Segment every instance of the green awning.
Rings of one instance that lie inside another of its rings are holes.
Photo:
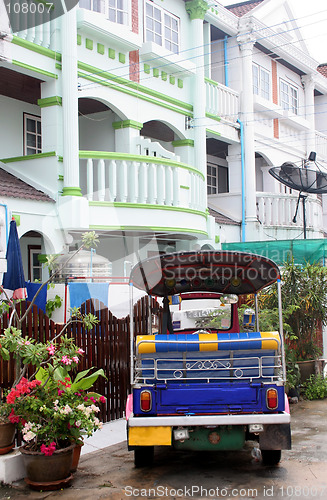
[[[300,240],[278,240],[260,241],[246,242],[224,243],[221,245],[223,250],[239,251],[253,253],[267,257],[275,262],[279,265],[281,265],[288,259],[293,257],[295,263],[300,264],[307,262],[313,263],[318,262],[325,263],[325,257],[327,257],[327,239],[304,239]]]

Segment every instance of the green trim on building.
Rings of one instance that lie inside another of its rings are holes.
[[[131,120],[125,120],[121,121],[113,122],[112,125],[115,130],[125,128],[133,128],[139,130],[140,130],[143,128],[143,124],[139,122]]]
[[[61,54],[52,50],[39,45],[35,44],[34,43],[21,38],[16,35],[14,35],[12,39],[11,43],[25,48],[56,60],[61,61]]]
[[[54,96],[45,98],[41,99],[38,99],[37,102],[38,106],[42,108],[46,107],[55,106],[62,106],[62,97],[58,96]]]
[[[160,73],[158,68],[153,68],[153,76],[156,78],[158,78]]]
[[[108,50],[108,57],[111,59],[115,59],[115,50],[110,48]]]
[[[142,92],[163,100],[180,107],[193,112],[193,107],[192,105],[179,100],[146,87],[121,77],[116,76],[111,73],[102,70],[95,67],[79,61],[78,64],[78,68],[84,71],[90,72],[92,75],[87,75],[90,77],[94,77],[93,75],[97,75],[104,79],[111,80],[119,84],[124,85],[138,92]]]
[[[82,197],[81,187],[64,187],[62,191],[62,196],[75,196]]]
[[[215,86],[218,86],[218,82],[215,81],[209,78],[205,77],[205,82],[209,83]]]
[[[103,44],[99,43],[97,43],[97,52],[102,55],[104,55],[105,51],[105,48]]]
[[[121,53],[120,52],[118,58],[120,63],[125,64],[126,60],[126,58],[125,54]]]
[[[79,71],[77,75],[82,78],[115,90],[138,98],[139,100],[143,100],[154,104],[177,113],[181,114],[185,116],[193,117],[193,113],[182,109],[176,108],[164,102],[159,101],[138,93],[126,88],[120,87],[112,83],[110,83],[95,77]],[[152,93],[149,88],[149,94]],[[167,96],[167,102],[169,99]]]
[[[58,180],[61,181],[65,180],[64,179],[64,175],[60,174],[58,176]]]
[[[198,175],[204,180],[205,180],[204,174],[197,169],[186,164],[175,161],[168,159],[158,157],[142,155],[137,155],[126,153],[114,152],[92,151],[87,151],[79,150],[79,158],[84,159],[102,159],[123,160],[135,162],[148,163],[178,167],[179,168],[185,169]]]
[[[80,34],[77,34],[77,45],[80,45],[78,46],[82,45],[82,38]]]
[[[194,214],[202,217],[207,218],[207,214],[198,210],[191,209],[180,207],[169,206],[165,205],[143,204],[132,203],[114,202],[89,201],[89,206],[113,207],[119,208],[148,209],[152,210],[153,209],[175,211]],[[190,189],[187,186],[186,189]]]
[[[56,152],[52,151],[52,152],[39,153],[37,154],[22,156],[16,157],[12,157],[1,159],[0,161],[4,163],[11,163],[21,161],[32,160],[37,159],[41,159],[43,158],[56,156]]]
[[[145,63],[144,66],[144,71],[146,74],[150,74],[150,65]]]
[[[189,190],[191,188],[189,186],[181,185],[180,186],[181,189]]]
[[[37,68],[33,66],[27,64],[16,60],[12,60],[12,64],[29,70],[43,75],[51,78],[58,79],[58,75],[44,70],[40,68]]]
[[[183,140],[178,140],[172,141],[173,148],[174,147],[180,147],[187,146],[194,147],[194,140],[190,139],[181,139]]]
[[[217,136],[221,136],[221,133],[213,130],[211,129],[206,129],[206,132],[208,132],[212,134]]]
[[[104,230],[127,231],[150,231],[148,230],[154,231],[165,232],[165,231],[169,232],[180,233],[203,234],[202,235],[208,236],[208,233],[205,231],[188,228],[157,227],[147,226],[121,226],[99,225],[90,225],[89,228],[93,230]]]
[[[214,120],[219,122],[221,121],[221,117],[220,117],[217,115],[212,114],[210,113],[206,113],[205,115],[206,117]]]
[[[169,82],[170,84],[175,85],[175,77],[170,75],[169,78]]]
[[[220,236],[219,235],[215,235],[215,242],[217,245],[220,241]]]
[[[178,88],[183,88],[183,80],[179,79],[178,80]]]
[[[167,73],[163,71],[161,73],[161,78],[163,81],[167,81]]]
[[[204,0],[190,0],[185,3],[185,7],[187,12],[189,15],[191,20],[198,19],[204,20],[205,15],[209,7],[208,3]]]
[[[86,38],[85,41],[85,45],[86,49],[91,50],[93,50],[93,40],[88,38]]]
[[[17,227],[19,227],[21,223],[21,216],[18,214],[14,214],[13,212],[12,217],[15,219]]]
[[[58,63],[55,64],[56,69],[60,70],[61,72],[62,68],[62,65]]]

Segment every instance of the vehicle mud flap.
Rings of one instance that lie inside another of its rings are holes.
[[[270,424],[264,426],[264,431],[259,434],[259,442],[261,450],[278,450],[291,449],[291,429],[290,424]]]

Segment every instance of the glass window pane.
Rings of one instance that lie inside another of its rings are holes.
[[[178,23],[177,19],[173,18],[171,18],[171,26],[174,31],[178,31]]]
[[[37,133],[40,134],[41,132],[41,122],[39,121],[37,121]]]
[[[161,21],[161,13],[159,9],[155,8],[154,9],[154,18],[159,21]]]
[[[116,7],[116,0],[109,0],[109,6],[112,7]]]
[[[151,6],[148,2],[146,5],[146,14],[152,17],[153,17],[153,9],[152,4]]]
[[[113,22],[116,22],[116,11],[113,9],[109,8],[109,20]]]
[[[33,147],[36,148],[36,136],[31,134],[27,134],[27,138],[26,136],[27,142],[27,146]]]
[[[27,131],[34,132],[36,131],[36,124],[35,120],[28,118],[27,117],[26,123]]]
[[[156,21],[155,22],[154,27],[154,31],[159,34],[163,33],[162,32],[161,25],[162,24]]]
[[[154,38],[155,43],[156,43],[160,45],[162,44],[162,39],[160,35],[156,34],[155,33]]]
[[[146,20],[146,28],[152,30],[153,30],[153,20],[151,18],[147,17]]]
[[[37,139],[37,144],[38,150],[41,150],[41,146],[42,148],[41,143],[41,138],[39,135]]]
[[[26,150],[26,154],[28,155],[35,154],[36,150],[33,148],[31,148],[27,147]]]

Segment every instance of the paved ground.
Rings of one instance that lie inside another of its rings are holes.
[[[286,499],[305,499],[312,498],[327,499],[327,400],[310,402],[303,401],[292,407],[292,420],[293,450],[283,452],[283,459],[279,466],[274,468],[265,467],[251,455],[251,450],[234,453],[200,453],[178,452],[161,448],[155,452],[155,464],[153,468],[135,469],[133,463],[133,454],[128,452],[124,442],[117,444],[83,455],[71,486],[62,491],[52,492],[34,492],[28,489],[23,482],[15,484],[12,488],[4,487],[0,490],[0,499],[15,499],[26,498],[33,499],[96,500],[119,500],[143,498],[158,499],[214,498],[261,499],[271,498]]]

